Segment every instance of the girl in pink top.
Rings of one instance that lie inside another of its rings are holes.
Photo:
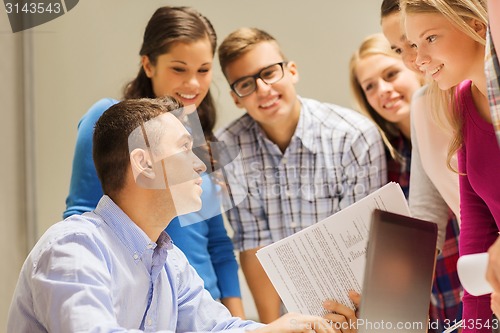
[[[460,237],[460,255],[485,252],[497,237],[500,223],[500,204],[499,200],[500,178],[500,152],[497,146],[489,111],[484,70],[484,59],[487,18],[485,0],[401,0],[407,38],[417,51],[416,65],[434,82],[428,90],[437,106],[433,110],[449,110],[445,115],[453,132],[453,139],[448,155],[448,160],[458,151],[458,167],[460,187],[461,232]],[[492,322],[492,313],[490,307],[490,296],[474,297],[465,292],[463,300],[464,306],[464,332],[491,332],[492,327],[498,326],[498,322]]]

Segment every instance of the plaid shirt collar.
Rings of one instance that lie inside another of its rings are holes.
[[[303,146],[311,152],[316,154],[317,150],[314,141],[313,131],[309,130],[313,127],[314,120],[312,111],[308,109],[307,103],[303,103],[303,101],[298,95],[297,97],[301,105],[299,121],[289,144],[295,143],[294,142],[299,139]],[[257,122],[252,122],[249,127],[252,131],[256,132],[257,142],[257,149],[261,150],[265,147],[269,147],[271,145],[276,145],[267,136],[265,132]]]

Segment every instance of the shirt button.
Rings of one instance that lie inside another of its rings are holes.
[[[134,254],[133,257],[135,260],[138,260],[139,258],[138,254]]]
[[[147,245],[148,250],[149,249],[152,249],[153,245],[151,243]]]
[[[148,318],[147,321],[147,325],[150,326],[152,325],[152,321],[151,318]]]
[[[296,228],[297,227],[297,223],[296,222],[292,222],[290,225],[291,228]]]

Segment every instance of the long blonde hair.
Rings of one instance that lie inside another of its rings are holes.
[[[484,46],[486,45],[485,36],[482,36],[472,28],[468,21],[475,19],[487,26],[487,13],[486,0],[400,0],[400,5],[404,20],[405,15],[410,14],[428,14],[432,13],[442,15],[467,36]],[[438,87],[436,82],[431,82],[427,90],[432,102],[431,112],[436,122],[446,129],[450,127],[453,134],[452,140],[450,143],[447,156],[447,167],[454,171],[458,171],[451,165],[451,159],[460,148],[463,142],[462,123],[462,117],[456,109],[456,86],[447,90],[442,90]],[[442,110],[446,112],[439,112]]]
[[[397,125],[384,119],[369,103],[361,85],[357,78],[356,71],[359,62],[365,58],[374,55],[381,55],[397,59],[402,62],[400,55],[395,52],[383,34],[378,33],[369,36],[364,39],[359,47],[351,57],[349,66],[350,84],[350,88],[355,100],[356,107],[360,112],[368,117],[375,123],[379,130],[383,140],[392,157],[398,161],[402,161],[402,156],[397,152],[397,148],[390,144],[392,140],[400,135],[400,131]]]

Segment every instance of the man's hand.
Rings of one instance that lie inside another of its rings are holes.
[[[330,312],[324,317],[331,322],[331,326],[339,332],[346,333],[357,333],[357,310],[358,310],[361,298],[361,295],[353,291],[349,291],[349,296],[355,305],[356,311],[340,303],[336,302],[332,300],[328,300],[323,303],[324,308]]]

